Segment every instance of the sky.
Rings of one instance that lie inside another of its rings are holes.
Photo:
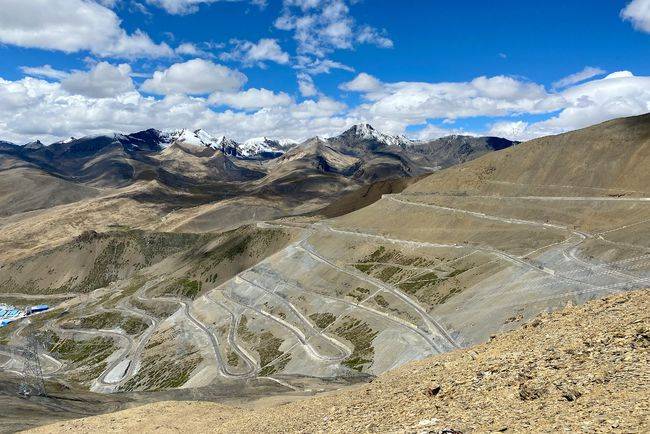
[[[614,118],[650,112],[650,0],[548,0],[544,2],[457,0],[453,1],[393,0],[0,0],[0,139],[22,144],[37,139],[47,143],[74,136],[155,129],[197,128],[239,140],[262,136],[297,139],[335,135],[356,123],[367,122],[382,131],[421,140],[452,134],[494,135],[521,140],[573,130]]]

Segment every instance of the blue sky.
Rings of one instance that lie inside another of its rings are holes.
[[[481,1],[355,0],[4,0],[0,23],[0,138],[18,142],[39,138],[48,142],[68,136],[149,128],[202,128],[214,134],[225,134],[240,140],[262,135],[300,139],[315,135],[332,135],[357,122],[369,122],[384,131],[423,139],[453,133],[492,134],[522,139],[566,131],[616,117],[650,112],[650,0],[635,0],[551,1],[538,3],[509,0],[490,2]]]

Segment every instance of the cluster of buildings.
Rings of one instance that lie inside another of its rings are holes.
[[[0,328],[5,326],[12,322],[19,320],[28,316],[36,313],[45,311],[49,309],[49,306],[44,304],[34,306],[24,309],[20,309],[13,306],[0,303]]]

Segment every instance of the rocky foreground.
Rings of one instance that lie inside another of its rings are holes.
[[[487,343],[409,364],[380,376],[370,384],[271,408],[251,410],[228,407],[211,403],[185,402],[164,402],[104,415],[58,423],[37,429],[30,432],[225,432],[424,432],[428,433],[487,432],[650,432],[650,291],[642,290],[618,295],[554,313],[541,315],[518,330],[496,336]]]

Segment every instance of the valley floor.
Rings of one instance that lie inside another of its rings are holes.
[[[537,317],[520,329],[495,336],[487,343],[410,363],[380,376],[371,383],[325,395],[265,409],[253,410],[199,402],[162,402],[104,415],[58,423],[36,429],[32,432],[215,432],[495,432],[649,432],[650,425],[650,291],[639,289]]]

